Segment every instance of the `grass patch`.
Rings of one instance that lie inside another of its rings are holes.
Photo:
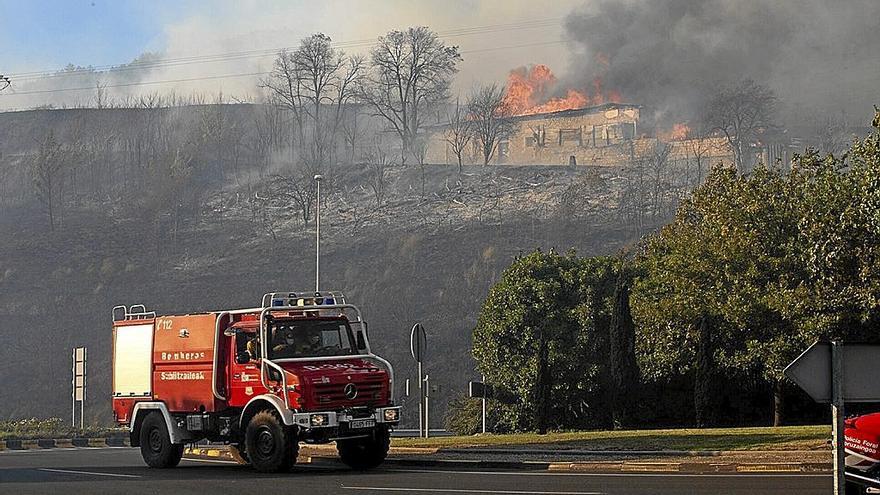
[[[401,447],[459,447],[533,445],[537,448],[603,450],[808,450],[825,448],[831,434],[830,426],[817,426],[765,427],[735,428],[683,429],[600,431],[556,432],[541,435],[532,433],[497,435],[492,434],[468,436],[440,437],[428,439],[410,438],[393,438],[393,445]]]
[[[59,418],[40,419],[36,418],[8,421],[0,421],[0,440],[54,439],[65,438],[85,438],[123,436],[128,434],[127,430],[97,426],[88,426],[82,429],[71,426]]]

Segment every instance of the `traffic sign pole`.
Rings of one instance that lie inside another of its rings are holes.
[[[845,403],[853,403],[880,402],[880,390],[874,377],[876,364],[880,358],[880,345],[876,344],[819,341],[812,345],[786,367],[783,373],[817,402],[830,404],[832,408],[832,430],[834,481],[834,495],[844,495],[846,491],[845,414]]]
[[[836,341],[831,343],[832,406],[832,418],[833,422],[832,429],[833,443],[834,495],[845,495],[845,442],[844,438],[845,428],[844,420],[845,416],[844,405],[845,392],[844,387],[844,348],[841,342]]]
[[[423,373],[423,360],[426,348],[426,334],[423,327],[420,323],[416,323],[412,328],[411,333],[411,355],[417,363],[419,395],[419,436],[427,435],[427,403],[425,391],[425,383],[426,377]]]
[[[485,434],[486,432],[486,390],[484,385],[483,391],[482,404],[482,433]],[[485,375],[482,375],[482,381],[485,385],[486,382]]]

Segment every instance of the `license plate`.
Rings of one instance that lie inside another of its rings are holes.
[[[355,420],[350,421],[349,426],[350,429],[359,429],[370,428],[374,427],[376,423],[374,419],[361,419]]]

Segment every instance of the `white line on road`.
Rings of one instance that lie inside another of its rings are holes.
[[[603,492],[574,492],[542,491],[498,490],[451,489],[433,488],[408,488],[386,487],[368,487],[342,486],[341,488],[348,490],[375,491],[398,492],[428,492],[435,493],[439,492],[446,493],[490,494],[494,494],[499,495],[503,494],[510,495],[604,495]]]
[[[120,449],[133,450],[138,448],[136,448],[121,446],[115,446],[111,447],[64,447],[46,448],[24,449],[14,449],[0,450],[0,455],[21,454],[34,454],[52,452],[68,452],[82,450],[116,450]]]
[[[672,472],[664,473],[592,473],[561,471],[537,471],[533,472],[511,471],[491,471],[424,469],[382,469],[386,472],[415,473],[438,473],[484,475],[511,476],[575,476],[598,477],[673,477],[722,478],[758,478],[777,477],[784,478],[789,477],[793,478],[814,477],[831,477],[831,473],[824,474],[816,473],[724,473],[693,474]]]
[[[239,462],[228,460],[220,460],[208,459],[192,458],[188,458],[184,457],[181,461],[199,462],[212,463],[237,465]]]
[[[95,472],[81,471],[71,470],[53,469],[47,468],[40,468],[36,470],[47,472],[61,473],[66,474],[86,475],[99,476],[115,477],[132,478],[140,478],[141,476],[136,475],[107,473]]]

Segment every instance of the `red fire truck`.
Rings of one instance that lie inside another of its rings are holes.
[[[178,465],[185,444],[205,440],[230,444],[258,471],[273,472],[290,468],[296,461],[299,443],[336,443],[341,460],[354,469],[368,469],[382,464],[389,447],[390,430],[399,423],[401,411],[393,402],[393,369],[389,362],[371,352],[366,323],[357,307],[347,303],[339,292],[275,292],[264,295],[261,307],[162,317],[140,305],[115,307],[113,311],[113,409],[116,422],[130,427],[131,446],[139,446],[146,464],[160,469]]]
[[[845,466],[847,482],[846,493],[856,495],[866,493],[880,493],[880,413],[874,413],[845,419]]]

